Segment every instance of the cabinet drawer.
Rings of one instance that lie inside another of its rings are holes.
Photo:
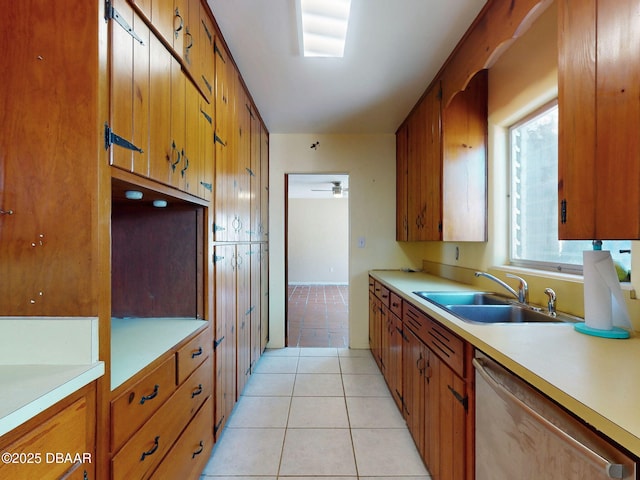
[[[124,442],[148,419],[152,416],[165,401],[169,398],[176,388],[175,360],[173,355],[157,368],[124,392],[111,403],[112,426],[111,433],[111,439],[112,451],[117,451]]]
[[[209,337],[207,330],[198,335],[177,351],[177,382],[179,386],[209,355],[212,345],[207,340]]]
[[[404,326],[408,326],[418,338],[425,343],[427,343],[428,330],[429,320],[424,313],[412,305],[404,301],[402,321]]]
[[[82,471],[84,466],[91,467],[93,460],[93,446],[88,444],[87,437],[90,418],[88,398],[82,397],[53,416],[10,445],[3,446],[0,450],[15,456],[15,462],[0,462],[0,479],[36,479],[40,480],[57,479],[74,468]],[[62,462],[58,463],[50,456],[56,452],[67,453],[73,457],[65,457]],[[76,463],[75,458],[80,459]]]
[[[445,362],[455,372],[460,376],[464,378],[464,341],[446,328],[431,319],[427,318],[427,323],[428,333],[424,340],[427,346]]]
[[[213,445],[213,397],[209,397],[170,451],[152,476],[153,479],[162,480],[168,479],[197,480],[209,459]]]
[[[377,297],[382,301],[385,306],[389,307],[389,302],[390,292],[388,288],[387,288],[377,281],[375,281],[374,285],[375,292],[374,292]]]
[[[177,390],[171,397],[131,438],[112,459],[112,474],[113,480],[125,480],[149,478],[151,474],[175,442],[182,431],[206,399],[212,395],[212,357],[210,356]],[[211,423],[208,428],[213,429]]]
[[[402,318],[402,301],[401,297],[396,294],[392,292],[390,292],[390,304],[389,308],[398,318]]]

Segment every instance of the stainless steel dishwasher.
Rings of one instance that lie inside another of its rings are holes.
[[[636,479],[636,464],[634,459],[607,441],[542,394],[494,361],[480,353],[473,361],[476,373],[476,480],[565,480]]]

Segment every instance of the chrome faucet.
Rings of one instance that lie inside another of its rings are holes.
[[[526,281],[522,278],[516,275],[509,273],[506,274],[507,277],[517,279],[519,283],[518,291],[517,291],[503,281],[491,274],[484,272],[479,271],[475,273],[476,278],[482,276],[494,281],[500,285],[504,288],[516,298],[517,298],[519,302],[524,304],[528,304],[529,299],[528,292],[528,285]]]
[[[544,291],[548,298],[548,313],[552,316],[556,316],[556,309],[555,305],[556,299],[556,294],[553,289],[547,287]]]

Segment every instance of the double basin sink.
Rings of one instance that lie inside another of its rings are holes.
[[[490,292],[450,292],[416,291],[414,294],[450,312],[462,320],[470,323],[489,324],[558,323],[579,321],[567,315],[558,313],[554,315],[548,313],[540,308],[512,301],[505,297]]]

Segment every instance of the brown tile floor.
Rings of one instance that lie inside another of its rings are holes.
[[[345,348],[349,347],[348,330],[348,285],[288,285],[288,347],[328,347]]]

